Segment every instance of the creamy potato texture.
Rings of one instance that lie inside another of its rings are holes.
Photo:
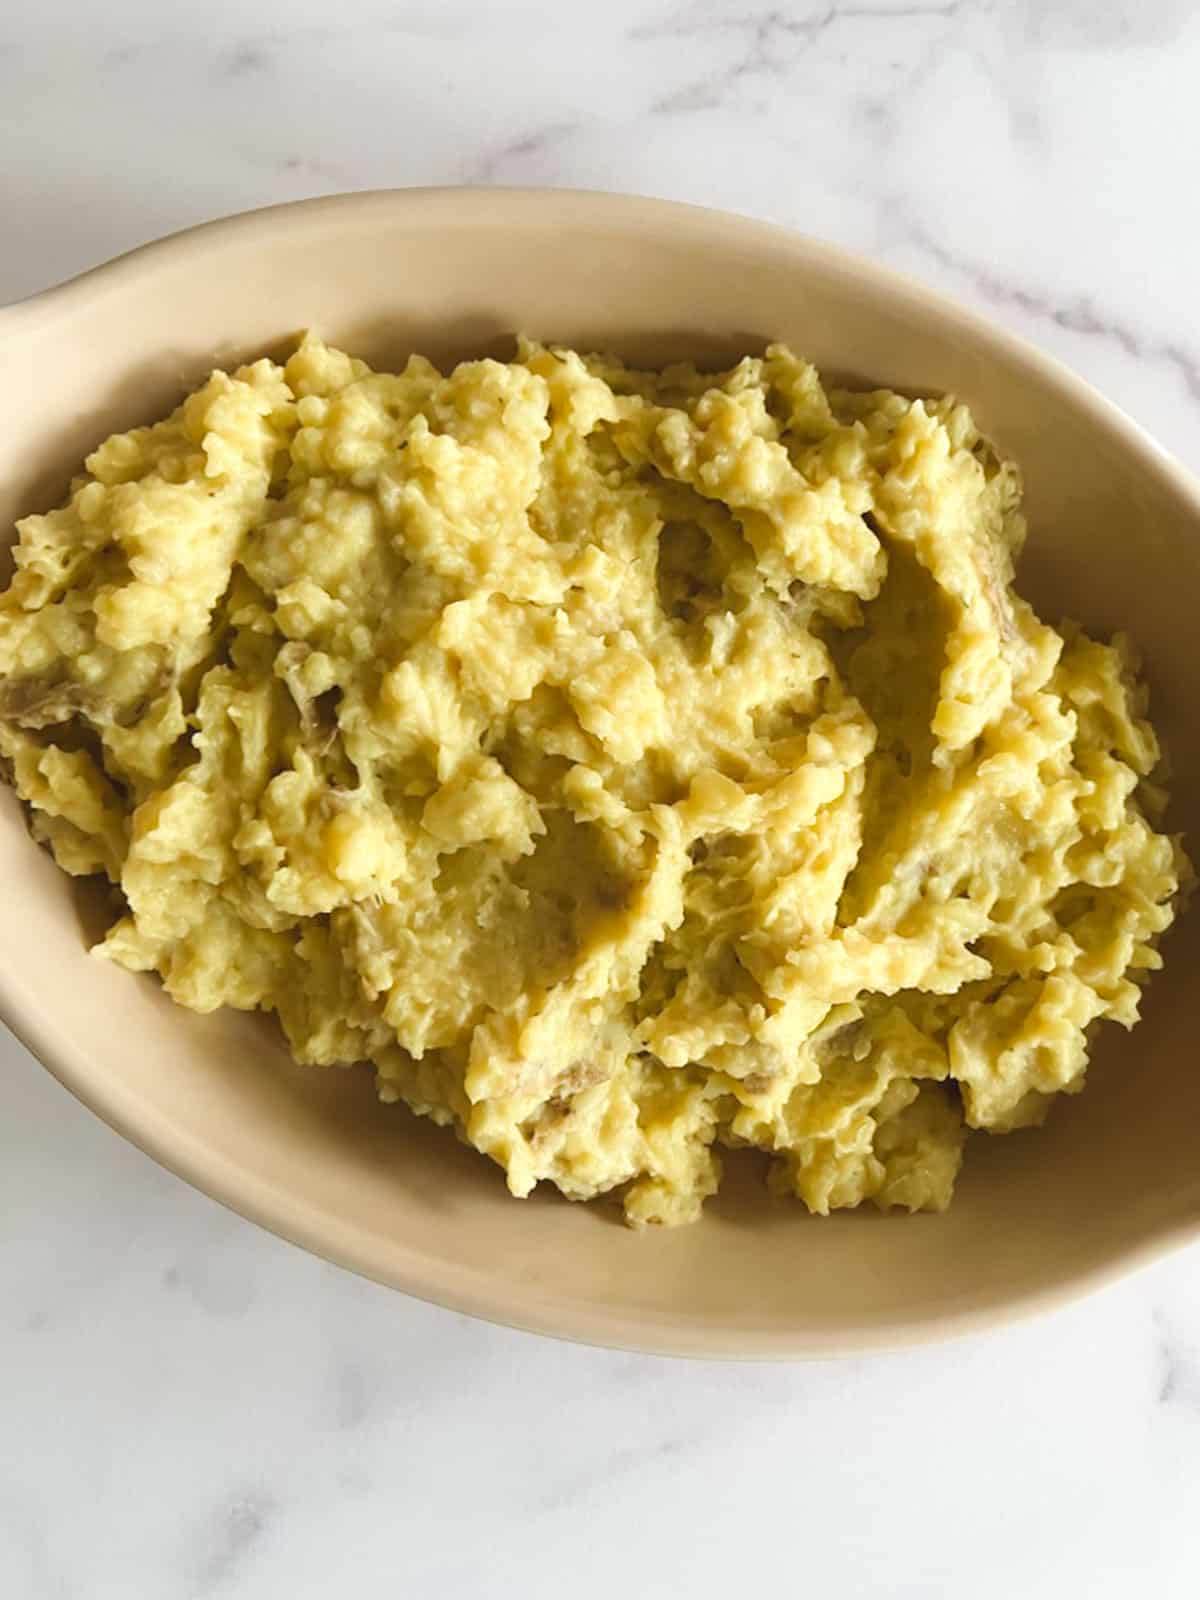
[[[300,1062],[373,1064],[381,1096],[454,1127],[524,1194],[545,1179],[575,1199],[616,1191],[632,1224],[686,1222],[720,1183],[720,1145],[768,1151],[772,1182],[817,1212],[859,1204],[939,1209],[949,1202],[967,1128],[1007,1131],[1040,1121],[1054,1096],[1082,1087],[1093,1022],[1132,1023],[1186,864],[1177,843],[1156,829],[1158,752],[1127,646],[1044,625],[1010,586],[1023,531],[1016,470],[995,457],[960,404],[825,390],[812,367],[779,346],[722,374],[633,372],[610,360],[522,343],[516,360],[380,373],[308,336],[290,360],[216,374],[163,423],[109,438],[88,460],[64,507],[21,523],[16,576],[0,604],[0,748],[40,838],[69,873],[108,875],[122,910],[97,952],[131,969],[155,971],[182,1005],[273,1009]]]

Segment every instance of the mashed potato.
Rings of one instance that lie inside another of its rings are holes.
[[[516,1196],[547,1180],[573,1199],[617,1191],[632,1224],[688,1222],[719,1185],[721,1145],[769,1152],[773,1183],[818,1213],[859,1204],[939,1209],[949,1202],[967,1127],[1001,1132],[1040,1122],[1054,1096],[1083,1086],[1091,1025],[1103,1017],[1131,1026],[1186,864],[1177,844],[1155,829],[1157,749],[1127,644],[1045,626],[1010,586],[1023,529],[1016,470],[995,457],[960,404],[824,390],[813,368],[780,346],[715,377],[682,366],[658,374],[523,342],[517,360],[379,373],[309,336],[283,368],[268,360],[212,378],[165,422],[112,437],[91,455],[64,508],[22,522],[13,584],[0,602],[0,748],[38,837],[70,874],[106,874],[124,907],[97,953],[133,970],[156,971],[181,1005],[273,1010],[302,1063],[372,1063],[381,1096],[450,1126],[503,1167]]]

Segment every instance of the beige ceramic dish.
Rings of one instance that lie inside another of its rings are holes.
[[[607,1211],[539,1195],[522,1205],[507,1197],[499,1170],[402,1110],[379,1108],[366,1075],[295,1068],[264,1021],[233,1014],[202,1018],[173,1006],[154,983],[88,958],[89,902],[29,840],[12,796],[0,802],[0,1009],[13,1030],[80,1099],[163,1164],[235,1209],[309,1249],[410,1293],[488,1318],[579,1340],[695,1355],[805,1356],[901,1345],[982,1327],[1081,1293],[1200,1233],[1200,987],[1200,914],[1183,919],[1134,1035],[1109,1028],[1086,1094],[1059,1107],[1045,1131],[972,1143],[953,1209],[944,1217],[850,1214],[819,1221],[761,1196],[757,1172],[737,1170],[703,1224],[666,1234],[628,1234]],[[0,314],[0,527],[58,500],[71,469],[107,432],[161,416],[211,368],[275,346],[306,324],[375,361],[399,362],[411,349],[446,358],[496,350],[513,330],[644,359],[730,357],[778,336],[832,372],[919,391],[955,390],[1026,471],[1033,532],[1021,584],[1050,619],[1068,611],[1098,630],[1127,627],[1146,648],[1157,719],[1176,763],[1174,824],[1200,839],[1200,488],[1131,423],[1062,367],[915,285],[811,241],[734,217],[644,200],[585,193],[451,190],[362,194],[278,208],[212,224],[157,243]]]

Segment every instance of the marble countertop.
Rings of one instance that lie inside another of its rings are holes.
[[[478,1324],[363,1283],[263,1234],[167,1176],[82,1110],[7,1036],[0,1054],[0,1584],[5,1600],[279,1600],[322,1595],[571,1599],[796,1587],[868,1599],[1193,1596],[1200,1567],[1200,1253],[1193,1250],[1083,1304],[983,1340],[883,1359],[788,1367],[689,1364],[572,1348]],[[133,244],[206,217],[268,202],[357,187],[433,183],[563,184],[640,191],[736,209],[798,226],[917,274],[1061,356],[1200,469],[1199,190],[1200,15],[1191,0],[776,0],[609,0],[609,4],[287,0],[166,7],[147,0],[45,0],[1,15],[0,301],[31,293]]]

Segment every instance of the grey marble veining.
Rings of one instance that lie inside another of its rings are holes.
[[[15,1600],[278,1600],[332,1594],[594,1600],[619,1594],[831,1591],[868,1600],[1191,1597],[1200,1565],[1200,1272],[1193,1252],[1055,1316],[985,1340],[878,1360],[786,1368],[681,1364],[557,1345],[473,1323],[359,1282],[260,1233],[165,1175],[99,1125],[5,1038],[0,1062],[0,1593]],[[167,8],[146,0],[52,1],[1,12],[0,300],[22,296],[149,237],[228,210],[337,189],[406,183],[551,183],[635,190],[742,210],[817,232],[925,279],[1066,359],[1200,469],[1200,329],[1197,322],[1200,14],[1190,0],[939,0],[927,4],[616,0],[609,4],[275,0]]]

